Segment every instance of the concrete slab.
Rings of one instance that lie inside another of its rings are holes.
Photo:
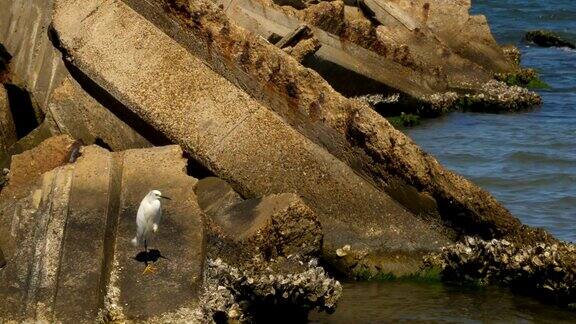
[[[193,189],[197,180],[193,178],[185,176],[185,161],[182,157],[183,152],[177,145],[143,150],[129,150],[122,153],[123,162],[121,199],[118,229],[116,241],[115,259],[118,263],[116,269],[118,275],[117,286],[120,290],[119,303],[123,308],[124,317],[131,320],[144,320],[164,313],[175,312],[184,307],[190,308],[195,304],[202,278],[204,259],[204,234],[203,213],[197,204]],[[173,200],[162,201],[162,218],[158,231],[149,243],[149,248],[157,251],[158,255],[153,262],[157,272],[151,274],[143,274],[145,264],[135,259],[139,252],[143,252],[143,247],[134,247],[130,242],[136,233],[136,213],[141,200],[151,190],[158,190]]]
[[[298,132],[273,112],[206,66],[204,62],[189,52],[121,1],[106,1],[94,0],[85,6],[76,0],[59,0],[56,7],[54,26],[73,64],[151,125],[182,146],[197,160],[228,181],[245,197],[263,196],[276,193],[297,193],[317,214],[326,232],[325,241],[326,250],[335,253],[336,247],[350,243],[359,251],[395,251],[434,250],[450,241],[441,230],[432,227],[406,210],[392,199],[356,174],[350,167]],[[98,7],[92,13],[83,7]],[[413,264],[404,271],[416,271]],[[344,226],[332,226],[335,222]]]
[[[0,271],[0,321],[89,322],[96,320],[112,320],[111,314],[117,310],[115,302],[122,303],[121,316],[124,320],[147,320],[172,314],[195,305],[204,262],[204,234],[203,213],[197,205],[193,189],[197,180],[186,175],[186,161],[182,156],[182,150],[176,146],[112,153],[97,146],[83,147],[77,161],[39,175],[35,172],[28,173],[22,156],[32,156],[41,161],[40,150],[17,156],[13,170],[19,180],[26,178],[31,182],[12,199],[0,198],[0,242],[7,263]],[[142,275],[143,265],[133,258],[139,250],[129,243],[135,232],[135,211],[148,187],[160,189],[175,200],[164,208],[165,217],[153,246],[168,258],[157,262],[158,272],[150,277]],[[40,147],[50,147],[52,140]]]
[[[87,147],[82,151],[82,155],[74,165],[74,172],[68,205],[66,224],[62,246],[58,282],[58,293],[54,301],[54,317],[64,322],[81,321],[90,321],[94,319],[103,305],[103,296],[105,292],[105,280],[106,274],[102,271],[111,260],[106,260],[104,247],[106,227],[108,222],[108,214],[116,212],[108,210],[110,200],[120,198],[112,196],[110,188],[113,167],[109,151],[96,147]]]
[[[295,194],[280,194],[246,200],[242,200],[233,190],[231,186],[221,179],[211,177],[199,181],[195,190],[200,206],[213,222],[227,238],[237,243],[236,249],[249,250],[247,254],[250,259],[258,250],[265,259],[296,254],[302,256],[319,256],[322,248],[322,241],[323,235],[321,226],[316,214]]]
[[[48,105],[49,118],[53,118],[58,129],[61,133],[69,135],[76,139],[82,140],[85,145],[96,143],[108,146],[111,150],[120,151],[128,149],[149,147],[153,145],[146,138],[120,119],[116,114],[106,108],[94,98],[84,91],[80,85],[70,76],[66,76],[60,85],[55,88]]]

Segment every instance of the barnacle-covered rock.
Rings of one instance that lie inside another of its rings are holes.
[[[449,280],[472,280],[482,283],[508,284],[511,288],[553,300],[563,305],[567,305],[576,301],[576,245],[562,242],[554,244],[548,243],[538,243],[530,245],[524,245],[514,244],[505,240],[496,240],[486,241],[477,238],[467,237],[462,242],[444,248],[440,254],[428,256],[425,261],[430,266],[435,266],[442,269],[443,278]]]
[[[256,320],[274,312],[275,316],[303,318],[312,309],[330,312],[334,310],[342,292],[341,284],[336,280],[329,277],[323,268],[318,266],[315,259],[307,261],[296,256],[288,258],[281,258],[267,262],[261,262],[257,257],[250,266],[238,267],[232,266],[219,259],[208,259],[205,277],[205,291],[201,298],[200,307],[196,312],[197,320],[204,322],[211,322],[220,317],[230,320],[242,321]]]
[[[471,111],[494,112],[512,112],[521,111],[534,106],[542,104],[542,98],[536,93],[519,86],[509,86],[503,82],[495,80],[491,80],[484,84],[479,93],[471,95],[464,95],[460,100],[459,104],[462,109]]]

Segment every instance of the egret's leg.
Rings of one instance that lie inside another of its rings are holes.
[[[146,267],[143,272],[143,274],[149,273],[153,273],[155,272],[155,268],[152,265],[148,264],[148,253],[147,242],[148,241],[144,240],[145,252],[145,263]]]

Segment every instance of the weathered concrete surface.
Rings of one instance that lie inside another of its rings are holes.
[[[500,47],[493,37],[485,15],[470,15],[469,12],[472,4],[470,0],[457,1],[421,0],[391,0],[387,2],[399,12],[408,16],[414,21],[416,29],[427,29],[454,53],[492,72],[506,72],[514,68],[504,56]],[[377,0],[380,4],[384,1]]]
[[[24,88],[33,95],[38,108],[46,107],[52,91],[65,74],[65,68],[58,50],[53,47],[48,34],[49,25],[51,21],[51,12],[53,1],[49,0],[31,0],[27,1],[9,0],[0,0],[0,42],[12,56],[10,63],[10,74],[12,82]]]
[[[225,236],[252,250],[253,253],[260,253],[265,260],[282,256],[297,255],[306,256],[319,256],[322,246],[322,231],[320,223],[310,208],[295,194],[286,194],[272,195],[261,198],[256,198],[243,201],[224,180],[212,177],[200,180],[195,189],[200,207],[222,231]]]
[[[53,0],[43,0],[21,1],[17,0],[0,0],[0,44],[4,45],[11,58],[9,66],[10,81],[29,92],[32,98],[37,114],[46,115],[46,124],[44,130],[49,130],[47,136],[40,137],[36,144],[53,135],[67,134],[88,144],[97,143],[117,151],[133,148],[140,148],[152,146],[148,138],[154,138],[156,134],[146,134],[146,127],[141,127],[133,116],[126,116],[114,109],[114,102],[102,97],[92,90],[90,84],[79,84],[73,79],[82,77],[77,75],[72,77],[75,71],[69,71],[62,60],[62,54],[53,44],[50,34]],[[17,154],[36,145],[21,145],[8,150],[6,155]],[[0,138],[0,161],[3,168],[9,162],[6,156],[2,157],[2,141]],[[158,140],[153,144],[166,145],[166,141]],[[0,126],[2,126],[3,109],[0,109]],[[139,129],[140,133],[135,131],[134,127]],[[123,122],[117,115],[123,117]],[[93,91],[89,95],[86,91]]]
[[[47,108],[49,115],[53,120],[58,132],[69,135],[77,139],[81,140],[86,144],[91,144],[97,142],[101,145],[106,145],[111,149],[115,151],[120,151],[128,149],[150,147],[151,143],[144,137],[133,129],[95,99],[86,93],[76,81],[68,74],[57,87],[55,87]]]
[[[365,11],[349,14],[353,7],[347,6],[341,1],[310,3],[304,8],[279,7],[273,0],[253,0],[231,1],[224,0],[217,2],[223,5],[228,16],[239,25],[268,39],[272,33],[284,36],[292,26],[305,22],[315,27],[314,34],[318,36],[321,43],[330,48],[320,49],[315,58],[303,63],[316,70],[341,92],[350,95],[361,95],[369,93],[388,93],[391,89],[427,102],[426,90],[439,93],[456,90],[478,92],[482,84],[492,79],[494,73],[514,71],[514,65],[506,59],[490,32],[484,16],[468,16],[469,3],[453,3],[447,4],[419,1],[420,7],[407,1],[366,0],[357,4]],[[355,72],[381,82],[380,88],[372,86],[365,82],[359,86],[358,92],[345,78],[337,79],[333,67],[324,66],[329,62],[349,70],[346,76],[349,80]],[[421,80],[417,86],[422,89],[417,92],[408,83],[401,83],[402,79]],[[358,50],[356,46],[368,50],[368,54]],[[366,65],[371,71],[366,72],[361,65]],[[339,39],[338,43],[331,42],[331,39]],[[370,59],[374,54],[379,60]]]
[[[339,91],[348,95],[360,95],[368,93],[383,93],[387,94],[400,93],[406,94],[409,98],[401,98],[409,102],[415,98],[422,98],[446,88],[446,83],[419,73],[392,60],[387,59],[374,52],[337,35],[333,30],[324,30],[311,24],[312,33],[320,42],[322,46],[309,61],[303,63],[307,66],[315,69]],[[294,14],[257,0],[251,0],[229,1],[225,0],[217,2],[225,8],[226,15],[238,25],[256,34],[268,39],[274,34],[285,36],[305,21]],[[331,17],[324,17],[323,22],[327,21]]]
[[[99,319],[145,320],[152,317],[174,313],[195,305],[204,257],[203,214],[197,205],[193,189],[196,180],[186,175],[182,150],[174,146],[135,151],[113,153],[96,146],[82,147],[81,155],[75,163],[63,165],[41,175],[40,167],[48,168],[51,160],[62,161],[56,157],[64,155],[55,143],[63,142],[73,143],[72,139],[62,136],[47,141],[33,151],[14,157],[12,168],[14,179],[0,195],[0,242],[7,264],[0,272],[0,321],[90,322]],[[156,245],[168,259],[157,262],[158,271],[151,278],[142,275],[143,264],[134,259],[139,250],[128,243],[135,232],[135,210],[144,192],[153,189],[162,190],[173,197],[177,203],[164,206],[165,217],[155,241]],[[45,160],[41,167],[33,164]]]
[[[7,153],[8,148],[14,144],[17,140],[17,136],[13,118],[8,99],[8,95],[6,89],[0,83],[0,160],[3,160],[3,158]]]
[[[41,174],[67,163],[69,160],[71,152],[74,146],[74,141],[71,137],[63,135],[51,138],[43,142],[37,147],[28,151],[12,156],[10,184],[2,193],[4,198],[8,198],[17,199],[21,198],[21,194],[28,194],[29,188]]]
[[[449,228],[458,233],[478,234],[488,238],[510,236],[512,240],[525,240],[544,239],[544,233],[527,229],[488,193],[465,179],[443,168],[435,159],[424,152],[411,140],[395,129],[367,105],[344,99],[317,75],[288,58],[275,47],[236,26],[224,17],[218,9],[208,3],[180,1],[169,6],[172,14],[185,30],[181,31],[171,23],[155,23],[161,28],[184,45],[190,51],[203,58],[215,70],[271,108],[307,137],[352,167],[366,179],[385,191],[414,212],[429,220],[440,220]],[[150,19],[146,11],[153,10],[135,6]]]
[[[103,306],[101,296],[105,293],[103,268],[106,264],[104,244],[106,238],[105,233],[107,225],[107,220],[114,211],[109,209],[109,201],[119,198],[113,196],[109,184],[112,180],[112,158],[107,150],[96,147],[88,147],[82,151],[82,155],[75,164],[67,207],[66,224],[62,239],[62,246],[60,250],[61,259],[59,263],[58,284],[58,292],[54,301],[54,318],[66,322],[79,321],[88,321],[97,317],[99,309]]]
[[[0,294],[3,301],[0,305],[0,318],[17,320],[30,317],[42,320],[52,311],[52,300],[55,294],[55,275],[59,258],[58,250],[64,225],[68,195],[71,179],[71,169],[67,166],[49,171],[66,163],[74,142],[70,137],[62,136],[50,139],[31,151],[13,156],[11,178],[9,184],[0,194],[0,242],[7,264],[0,272]]]
[[[169,312],[175,312],[182,308],[192,309],[201,283],[204,260],[204,232],[203,213],[199,207],[193,190],[197,180],[191,177],[184,176],[186,168],[186,160],[182,159],[182,151],[177,145],[143,150],[130,150],[122,152],[121,192],[120,211],[115,254],[117,277],[115,284],[120,290],[118,302],[123,308],[124,316],[129,319],[142,320]],[[148,244],[149,248],[158,250],[162,257],[155,263],[156,273],[150,277],[142,276],[143,264],[133,259],[143,248],[131,246],[130,241],[135,235],[135,215],[142,199],[151,189],[156,189],[173,200],[163,201],[162,207],[163,217],[157,234]]]
[[[10,163],[11,156],[22,153],[26,151],[34,148],[44,141],[60,133],[55,132],[51,124],[45,120],[45,121],[32,131],[24,137],[20,139],[6,150],[7,154],[4,156],[0,155],[0,167],[5,168],[9,167]]]
[[[20,322],[26,319],[51,322],[54,309],[53,301],[57,293],[58,267],[60,259],[59,251],[66,218],[66,209],[71,179],[71,169],[68,165],[49,172],[38,178],[28,196],[13,202],[8,202],[3,197],[0,216],[2,222],[1,237],[9,236],[15,242],[15,246],[8,246],[8,253],[6,257],[7,264],[0,272],[0,317],[3,321],[14,320]],[[3,250],[6,245],[2,244]]]
[[[63,0],[56,3],[54,26],[62,45],[67,51],[74,65],[148,123],[174,141],[182,145],[192,156],[218,175],[229,181],[246,197],[263,196],[276,193],[295,192],[317,213],[325,232],[324,249],[325,254],[334,254],[337,247],[350,243],[359,255],[380,252],[383,258],[394,259],[397,254],[408,255],[411,262],[400,263],[389,269],[385,261],[381,264],[383,271],[402,273],[415,271],[418,267],[420,253],[436,249],[450,241],[443,229],[413,215],[376,187],[359,176],[347,165],[330,154],[325,149],[302,135],[275,114],[208,67],[205,62],[188,52],[121,1],[86,1]],[[305,72],[328,89],[317,75],[309,71]],[[336,102],[351,104],[341,97],[334,96]],[[325,113],[326,117],[336,120],[340,117]],[[317,123],[322,127],[322,116],[317,115]],[[206,48],[205,42],[198,42],[197,47]],[[289,59],[289,65],[296,65],[296,61]]]

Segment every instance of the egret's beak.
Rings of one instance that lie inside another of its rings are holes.
[[[164,196],[158,196],[161,198],[169,200],[173,200],[171,198]]]

